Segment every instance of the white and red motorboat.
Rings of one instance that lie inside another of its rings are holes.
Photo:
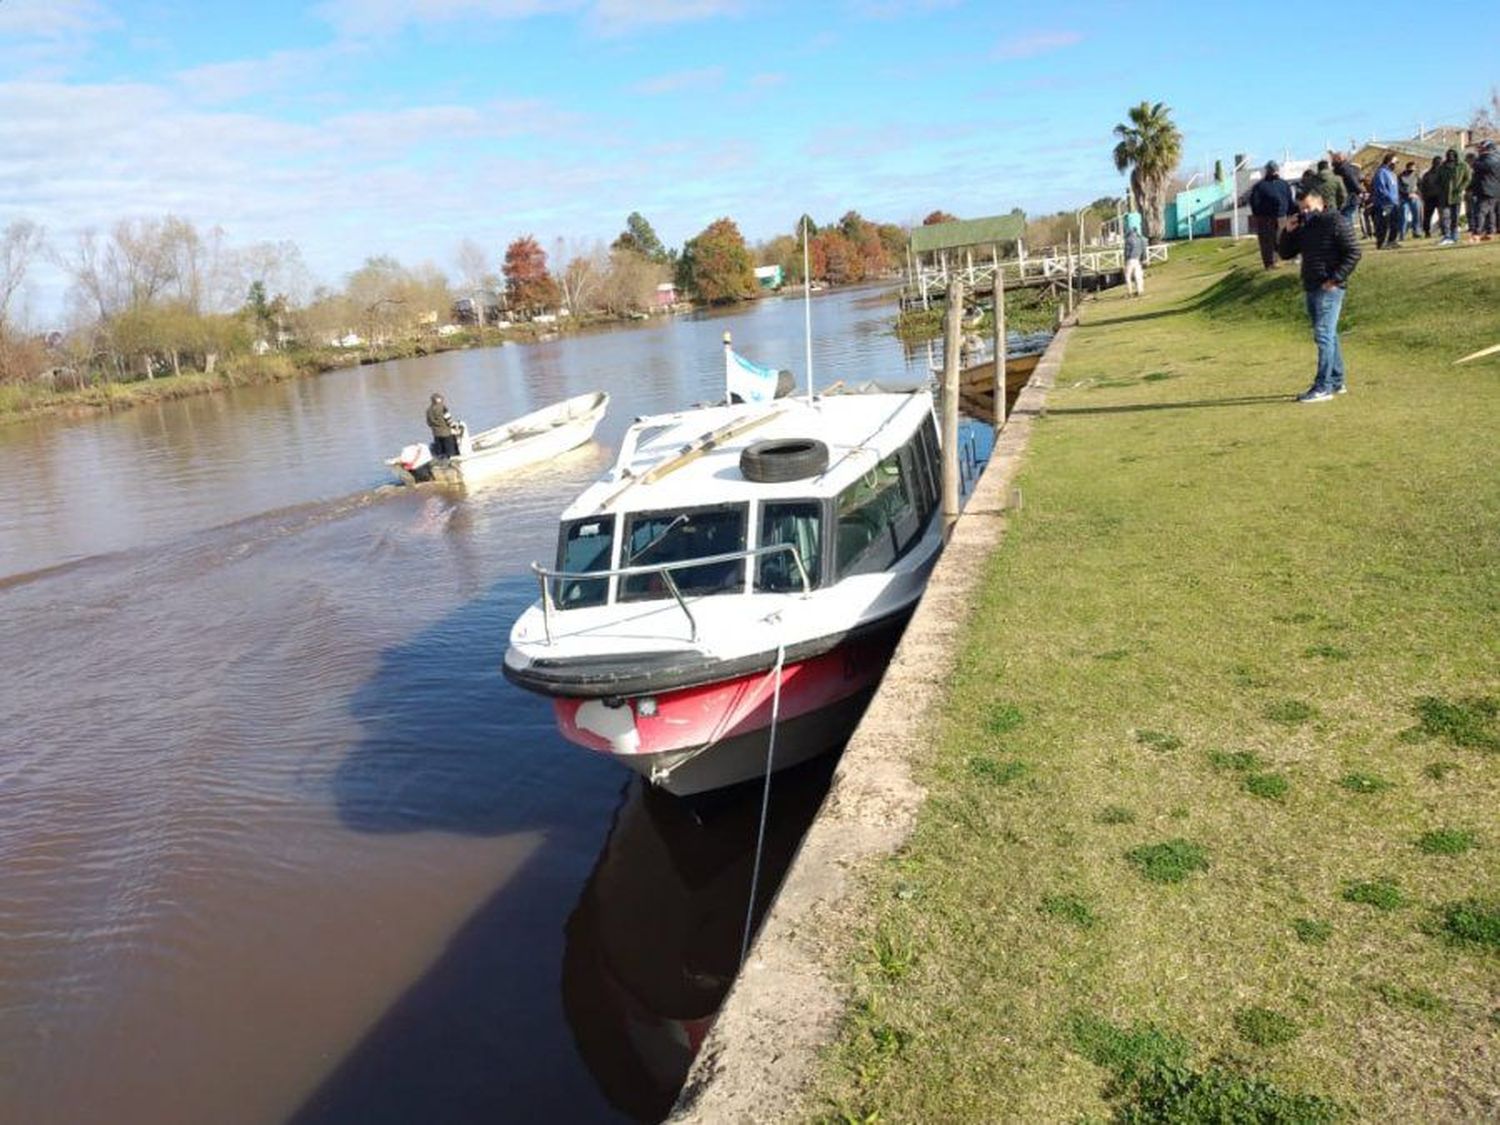
[[[555,567],[536,567],[542,596],[513,627],[503,670],[514,683],[552,698],[561,732],[570,740],[612,756],[676,795],[692,795],[758,777],[765,771],[776,684],[781,683],[774,768],[785,768],[845,742],[880,679],[942,547],[939,444],[931,393],[921,391],[846,393],[705,407],[641,419],[628,431],[615,467],[563,512]]]

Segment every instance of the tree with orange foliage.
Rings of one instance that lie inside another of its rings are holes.
[[[512,310],[533,314],[558,307],[560,300],[559,288],[547,269],[547,254],[532,235],[516,238],[507,248],[502,269]]]
[[[922,222],[924,226],[950,222],[959,221],[956,216],[942,210],[935,210],[926,216]]]

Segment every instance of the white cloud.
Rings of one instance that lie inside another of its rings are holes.
[[[457,24],[474,19],[498,23],[542,16],[582,14],[590,26],[603,35],[623,35],[650,28],[740,14],[745,0],[325,0],[314,8],[314,13],[334,27],[343,37],[356,38],[387,36],[409,25]]]
[[[54,39],[92,33],[103,28],[117,25],[115,18],[96,0],[3,0],[0,4],[0,38]]]
[[[870,19],[889,20],[929,14],[933,12],[957,7],[963,0],[846,0],[846,7],[856,16]]]
[[[1014,60],[1034,57],[1076,45],[1085,38],[1080,32],[1072,30],[1031,31],[1000,40],[991,54],[995,59]]]
[[[591,18],[595,26],[604,34],[623,34],[652,27],[698,21],[740,14],[743,9],[742,0],[594,0],[591,6]]]
[[[722,65],[667,73],[648,78],[634,84],[629,88],[631,92],[646,95],[660,95],[691,90],[713,89],[723,84],[726,72]]]
[[[325,46],[275,51],[263,57],[206,64],[180,71],[175,76],[192,97],[203,102],[217,103],[233,101],[305,83],[311,73],[325,78],[329,68],[361,49],[353,43],[343,41]]]

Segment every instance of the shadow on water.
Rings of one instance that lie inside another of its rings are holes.
[[[332,785],[342,823],[357,831],[374,834],[437,831],[473,835],[497,835],[549,826],[548,814],[565,811],[553,792],[577,780],[571,775],[602,776],[607,765],[560,742],[547,701],[519,691],[503,679],[499,664],[507,627],[535,595],[535,583],[521,576],[494,584],[482,596],[407,641],[384,652],[377,671],[352,697],[350,708],[364,735],[339,766]],[[474,659],[474,652],[494,655]]]
[[[761,796],[757,782],[689,803],[654,789],[556,735],[550,705],[505,683],[495,662],[464,660],[463,653],[496,651],[505,626],[534,593],[534,585],[522,579],[501,582],[455,613],[384,653],[377,670],[350,703],[365,733],[336,770],[333,795],[342,822],[355,831],[373,834],[436,832],[478,837],[534,832],[540,841],[521,866],[498,873],[500,884],[451,935],[431,965],[386,1009],[291,1119],[299,1124],[491,1121],[549,1117],[569,1120],[660,1119],[669,1109],[735,973],[745,919]],[[756,923],[771,900],[826,791],[838,756],[831,753],[774,779]]]

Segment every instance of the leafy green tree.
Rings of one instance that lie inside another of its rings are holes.
[[[701,300],[714,304],[728,303],[749,298],[755,294],[754,261],[736,224],[727,217],[716,220],[685,244],[677,268],[677,285],[692,292]]]
[[[627,217],[625,230],[619,235],[611,246],[610,250],[626,250],[635,252],[653,263],[662,264],[666,263],[670,256],[650,223],[638,212],[633,212]]]
[[[1144,101],[1128,109],[1128,123],[1117,124],[1113,130],[1119,140],[1113,151],[1114,166],[1122,173],[1129,171],[1132,192],[1141,209],[1143,225],[1148,238],[1164,238],[1166,193],[1173,173],[1180,161],[1183,137],[1172,119],[1170,109],[1162,102],[1152,104]]]

